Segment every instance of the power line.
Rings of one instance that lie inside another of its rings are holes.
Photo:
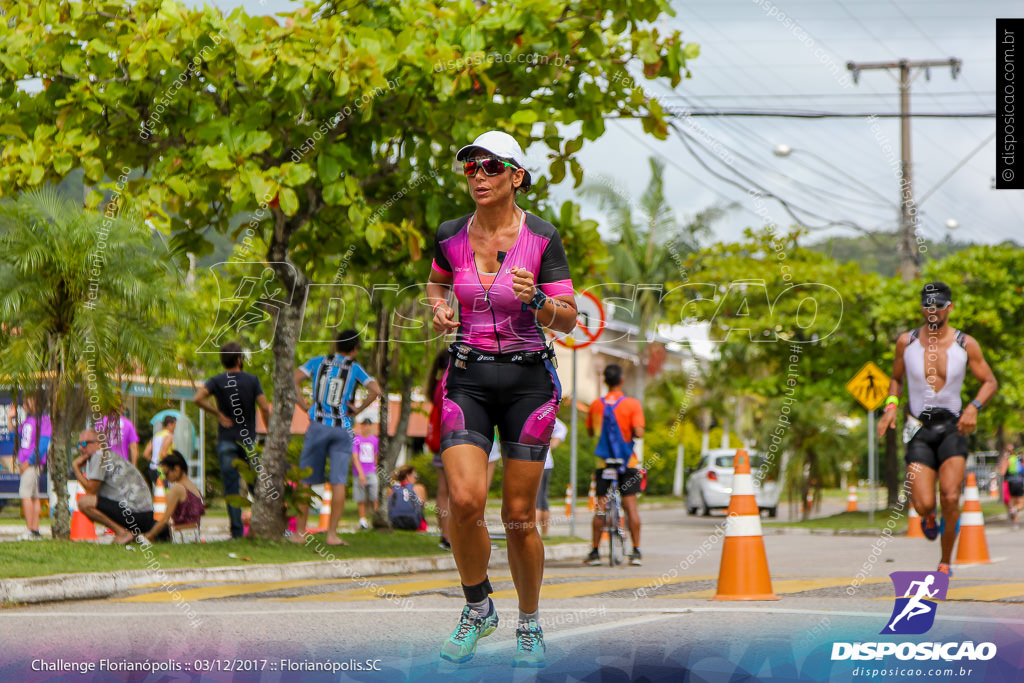
[[[790,216],[795,221],[802,226],[812,230],[826,229],[833,227],[848,227],[871,236],[871,232],[853,221],[848,220],[836,221],[802,208],[778,196],[743,174],[733,167],[726,164],[727,168],[749,185],[745,186],[734,180],[725,176],[711,168],[696,152],[689,143],[693,142],[708,151],[699,140],[686,134],[681,128],[672,122],[668,126],[679,136],[687,150],[702,167],[716,177],[750,194],[752,186],[760,196],[776,200]],[[827,221],[822,225],[809,225],[806,220],[798,216],[794,211],[800,211],[817,219]]]
[[[913,192],[911,151],[910,98],[911,69],[924,69],[926,74],[930,67],[949,66],[952,76],[955,80],[961,68],[962,61],[956,58],[950,58],[946,60],[902,60],[883,62],[848,62],[847,67],[852,73],[854,83],[858,82],[861,70],[882,70],[888,73],[898,68],[899,78],[901,132],[901,233],[900,237],[901,267],[901,275],[905,282],[912,281],[918,274],[921,260],[915,241],[915,233],[917,208],[914,203]]]
[[[926,193],[917,201],[918,207],[939,188],[944,183],[950,178],[983,148],[995,138],[995,132],[993,132],[977,146],[955,166]]]
[[[904,118],[900,112],[861,112],[851,113],[823,111],[748,110],[744,109],[696,109],[680,113],[670,112],[675,118],[685,118],[686,116],[715,117],[775,118],[824,119],[833,118]],[[905,116],[911,118],[962,118],[966,119],[981,118],[996,118],[996,112],[957,112],[953,113],[931,112],[910,113]],[[605,118],[617,118],[615,115]]]
[[[828,98],[888,98],[892,96],[886,93],[868,92],[837,92],[833,93],[800,93],[752,94],[742,96],[742,100],[775,99],[782,99],[789,98],[802,100]],[[996,91],[979,92],[975,91],[966,91],[930,92],[926,91],[917,94],[918,97],[956,97],[979,96],[992,97],[996,95]],[[701,95],[700,99],[704,100],[730,98],[738,98],[732,94],[720,94],[718,95]],[[667,94],[661,99],[669,99],[676,98],[685,99],[687,96],[676,94]]]

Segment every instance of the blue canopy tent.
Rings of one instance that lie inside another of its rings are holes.
[[[205,491],[205,413],[196,407],[199,413],[198,434],[186,411],[198,387],[193,381],[139,376],[122,377],[124,395],[129,399],[127,407],[133,420],[137,425],[139,416],[137,402],[139,397],[177,400],[180,406],[177,410],[169,409],[159,412],[151,421],[156,429],[166,415],[171,414],[178,418],[174,436],[175,447],[184,455],[189,465],[189,476]],[[0,429],[0,474],[0,499],[16,499],[18,495],[18,483],[20,479],[13,461],[14,433],[7,427],[7,409],[17,396],[20,403],[20,393],[8,386],[0,386],[0,420],[4,424]],[[47,495],[45,475],[40,483],[42,495]],[[6,471],[8,463],[13,471]],[[140,443],[140,452],[144,445]]]
[[[157,413],[150,421],[154,435],[161,430],[163,421],[167,416],[174,417],[177,421],[173,435],[173,448],[184,456],[189,466],[189,477],[193,479],[202,491],[204,483],[204,471],[203,462],[199,455],[203,450],[203,445],[192,422],[187,415],[180,410],[166,409]],[[158,456],[155,452],[154,459]]]
[[[196,406],[199,414],[198,435],[194,425],[186,411],[186,406],[191,406],[191,400],[200,386],[191,381],[162,378],[149,378],[135,376],[126,378],[125,392],[131,399],[131,413],[134,419],[138,416],[137,405],[137,397],[153,397],[179,401],[179,408],[160,411],[150,419],[154,434],[160,430],[163,419],[169,415],[178,419],[173,436],[175,449],[182,453],[189,465],[189,475],[196,483],[201,492],[205,490],[205,413]]]

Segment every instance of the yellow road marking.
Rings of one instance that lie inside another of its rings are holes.
[[[772,586],[774,594],[789,594],[851,585],[853,579],[823,578],[811,579],[772,581]],[[656,596],[662,599],[690,599],[711,598],[716,595],[718,589],[708,589],[704,590],[660,596]],[[861,580],[860,585],[884,583],[888,581],[887,577]]]
[[[314,585],[321,585],[326,582],[320,578],[319,579],[301,580],[232,584],[227,585],[181,590],[162,590],[118,599],[119,602],[165,602],[194,601],[227,597]]]
[[[946,600],[962,600],[993,601],[1011,597],[1024,596],[1024,583],[1011,583],[1007,584],[986,585],[952,588],[948,589]]]
[[[406,582],[394,584],[383,584],[368,578],[367,585],[355,588],[316,594],[285,598],[278,598],[277,601],[366,601],[380,598],[386,595],[405,596],[413,593],[442,588],[450,588],[458,584],[451,579],[440,579]]]
[[[660,584],[674,584],[705,580],[716,578],[711,575],[701,575],[699,576],[681,576],[664,579],[646,576],[546,585],[542,585],[541,592],[541,597],[545,599],[557,599],[572,598],[619,590],[633,589],[656,586]],[[518,595],[515,590],[504,590],[493,593],[492,598],[514,598]]]
[[[442,579],[426,580],[388,584],[371,577],[366,578],[366,586],[312,595],[276,599],[282,601],[366,601],[380,598],[390,593],[396,596],[406,596],[414,593],[444,588],[458,587],[458,576]],[[511,575],[489,576],[491,582],[495,583],[512,580]],[[516,592],[512,591],[497,591],[492,597],[509,597],[508,594],[515,598]],[[561,574],[563,578],[578,577],[601,576],[597,574]]]

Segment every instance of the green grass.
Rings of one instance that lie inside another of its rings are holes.
[[[42,541],[4,542],[4,578],[30,577],[69,573],[104,572],[145,569],[147,562],[142,552],[130,552],[120,546],[46,539]],[[245,566],[256,564],[276,564],[325,560],[316,550],[323,547],[324,534],[320,534],[307,545],[283,541],[275,542],[245,539],[183,545],[161,544],[154,546],[155,555],[162,569]],[[323,551],[325,555],[329,552],[339,559],[411,557],[444,554],[438,547],[438,538],[434,535],[396,531],[392,532],[363,532],[341,535],[350,547],[334,547]],[[581,539],[561,536],[552,536],[545,539],[545,544],[575,542]]]
[[[684,497],[678,497],[668,494],[654,495],[650,495],[643,493],[638,498],[638,505],[643,506],[646,504],[671,504],[678,505],[680,508],[684,505],[685,499]]]
[[[909,507],[905,506],[901,511],[893,510],[876,510],[874,516],[874,525],[868,523],[868,511],[844,512],[827,517],[813,519],[806,521],[795,521],[791,522],[762,520],[762,524],[766,526],[776,526],[806,528],[811,529],[869,529],[874,528],[880,530],[885,528],[891,516],[896,516],[896,529],[906,529],[909,511]],[[982,502],[982,511],[985,518],[989,518],[1005,512],[1005,508],[1000,502]]]

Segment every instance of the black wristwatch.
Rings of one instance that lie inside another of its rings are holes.
[[[979,400],[975,399],[970,402],[970,405],[973,405],[979,412],[983,407],[983,405]]]
[[[528,305],[535,310],[540,310],[544,305],[548,297],[538,287],[535,293]]]

